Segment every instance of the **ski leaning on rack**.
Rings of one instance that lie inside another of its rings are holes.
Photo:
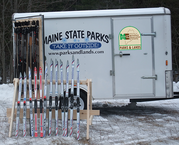
[[[40,66],[39,70],[39,74],[40,84],[40,137],[43,137],[43,107],[42,94],[43,96],[42,91],[42,69]]]
[[[55,136],[58,136],[58,62],[55,58],[55,128],[56,126]]]
[[[69,92],[68,94],[69,82],[69,63],[67,60],[66,71],[66,90],[65,99],[64,102],[65,100],[64,106],[65,104],[64,110],[65,108],[65,131],[64,136],[67,137],[68,135],[68,98]]]
[[[71,84],[71,88],[70,103],[70,136],[72,136],[73,132],[73,112],[74,98],[74,68],[75,62],[74,55],[72,55],[72,75]]]
[[[64,137],[65,131],[64,133],[65,126],[64,113],[64,97],[63,84],[63,63],[60,59],[60,66],[61,80],[61,90],[60,101],[61,107],[60,105],[61,111],[62,125],[62,134]]]
[[[19,92],[18,96],[17,109],[16,122],[16,129],[15,136],[18,137],[19,129],[19,124],[20,110],[20,102],[21,96],[22,82],[22,75],[20,72],[19,83]]]
[[[20,54],[19,56],[20,52],[20,47],[19,49],[20,41],[21,36],[20,38],[21,28],[19,27],[20,25],[19,21],[18,23],[16,22],[15,21],[15,25],[16,29],[15,27],[16,39],[16,51],[17,55],[15,60],[16,60],[15,64],[16,62],[16,71],[17,69],[15,77],[16,75],[16,78],[19,74],[20,66],[20,59],[19,61],[20,57]]]
[[[38,128],[37,115],[37,69],[38,68],[34,67],[34,84],[35,82],[34,87],[34,91],[35,97],[34,108],[35,112],[34,110],[35,114],[35,137],[38,137]]]
[[[45,79],[44,92],[44,129],[43,127],[44,134],[43,134],[45,138],[46,132],[46,114],[47,102],[46,98],[47,90],[47,71],[48,71],[47,67],[47,63],[45,63]]]
[[[33,126],[33,110],[32,97],[32,82],[31,75],[32,77],[31,72],[30,66],[29,68],[29,94],[30,108],[30,122],[29,120],[30,124],[30,134],[33,138],[34,135]]]
[[[26,92],[27,84],[26,86],[27,83],[26,74],[24,71],[24,96],[23,109],[23,137],[26,137],[26,107],[27,109],[26,104]]]
[[[48,135],[51,136],[52,122],[52,88],[53,74],[53,62],[51,58],[50,69],[50,84],[49,99],[49,116],[48,127],[49,131]]]
[[[80,89],[79,84],[80,86],[79,77],[79,71],[80,73],[79,67],[80,63],[79,65],[79,59],[77,59],[77,140],[79,140],[80,134]]]

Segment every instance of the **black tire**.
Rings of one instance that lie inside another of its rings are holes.
[[[84,109],[82,110],[86,110],[87,108],[87,92],[81,89],[80,90],[80,98],[83,100],[84,104]],[[74,88],[74,93],[75,97],[77,94],[77,90],[78,89]],[[69,89],[69,97],[71,93],[71,89]]]
[[[81,89],[80,90],[80,98],[83,100],[84,104],[84,110],[88,109],[87,108],[87,92]]]

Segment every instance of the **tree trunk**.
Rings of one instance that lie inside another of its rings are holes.
[[[5,5],[4,0],[3,0],[3,4],[2,15],[2,22],[3,28],[2,33],[3,31],[2,38],[2,62],[3,76],[3,83],[6,83],[6,72],[5,57],[5,47],[4,43],[5,39],[5,22],[4,17]]]
[[[13,72],[14,74],[13,65],[13,55],[11,53],[10,58],[10,81],[12,84],[13,80]]]

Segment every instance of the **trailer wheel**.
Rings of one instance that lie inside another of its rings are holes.
[[[87,92],[81,89],[80,90],[80,103],[81,105],[83,101],[84,107],[83,109],[79,108],[82,110],[86,110],[87,108]]]
[[[87,92],[81,89],[80,90],[80,110],[83,110],[87,109]],[[78,89],[74,88],[74,105],[73,109],[76,110],[77,108],[77,90]],[[71,93],[71,89],[69,89],[69,97]],[[69,107],[70,105],[70,96],[69,98]]]

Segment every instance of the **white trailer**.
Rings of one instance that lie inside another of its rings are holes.
[[[44,15],[44,50],[47,63],[50,64],[50,60],[53,59],[62,60],[65,66],[67,60],[71,60],[72,54],[80,60],[80,80],[92,79],[92,83],[93,99],[148,99],[171,98],[173,97],[173,85],[171,35],[171,21],[170,10],[163,7],[159,8],[122,9],[108,10],[72,11],[64,12],[48,12],[26,13],[15,13],[13,16],[13,20],[25,17],[40,15]],[[85,101],[86,88],[81,88],[83,99]]]

